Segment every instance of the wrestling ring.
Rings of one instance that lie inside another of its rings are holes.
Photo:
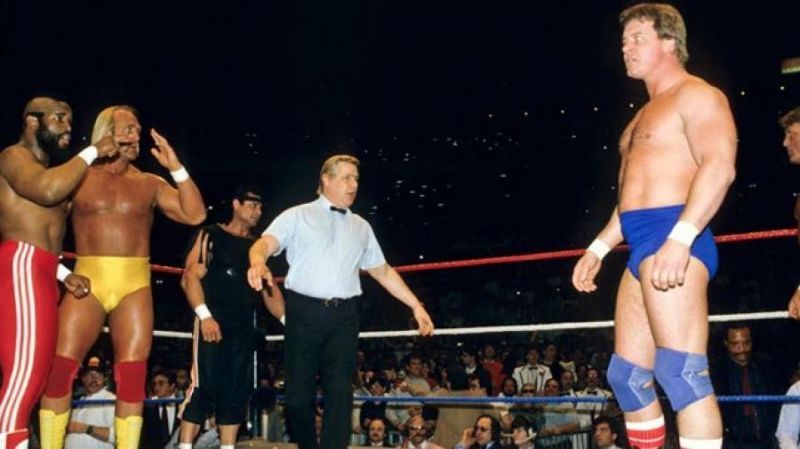
[[[389,397],[354,396],[355,404],[366,401],[400,404],[430,405],[472,408],[482,406],[492,410],[503,404],[508,407],[514,404],[553,403],[606,403],[607,399],[600,397],[484,397],[449,395],[443,396]],[[576,259],[584,253],[586,249],[570,249],[503,256],[403,265],[394,267],[399,273],[410,273],[535,262]],[[612,320],[597,321],[560,322],[518,325],[507,325],[437,328],[433,337],[521,333],[607,329],[615,326]],[[780,229],[715,236],[716,242],[721,245],[797,237],[798,229]],[[709,323],[718,323],[748,321],[783,320],[788,318],[787,310],[772,310],[741,313],[713,314],[709,316]],[[246,444],[240,443],[236,447],[281,447],[282,442],[258,444],[258,438],[269,441],[270,416],[262,412],[259,417],[254,413],[248,428],[255,439]],[[720,395],[717,400],[721,403],[800,403],[800,396],[772,395],[754,395],[726,396]],[[377,339],[412,338],[418,335],[416,330],[363,331],[358,335],[362,339]],[[192,332],[164,330],[154,330],[154,336],[159,338],[192,339]],[[590,434],[583,432],[573,436],[569,445],[574,449],[591,448]],[[173,266],[151,264],[152,272],[179,276],[183,270]],[[279,342],[283,340],[283,335],[267,335],[266,340],[270,342]],[[74,401],[77,406],[104,401]],[[622,245],[614,249],[616,253],[627,251],[627,246]],[[358,445],[364,443],[354,435],[353,444]],[[73,253],[64,253],[65,258],[75,258]],[[147,402],[164,403],[164,399]],[[787,301],[791,292],[786,291]]]

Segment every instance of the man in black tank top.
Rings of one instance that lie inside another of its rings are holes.
[[[250,232],[257,224],[262,212],[261,194],[257,188],[246,187],[238,190],[232,200],[233,213],[229,223],[204,226],[196,236],[192,247],[187,256],[181,284],[190,305],[196,314],[194,337],[194,359],[192,373],[192,383],[187,393],[181,424],[180,448],[190,448],[200,426],[210,416],[215,416],[223,449],[234,448],[240,423],[244,421],[247,402],[253,390],[253,352],[256,342],[253,325],[253,312],[260,298],[276,318],[282,319],[284,306],[283,296],[278,288],[266,289],[259,293],[254,291],[247,285],[246,274],[249,266],[248,251],[255,238]]]

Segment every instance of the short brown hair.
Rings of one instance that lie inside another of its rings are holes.
[[[796,123],[800,123],[800,107],[796,107],[788,112],[779,119],[779,123],[783,128],[785,130],[791,126]]]
[[[653,23],[653,27],[660,39],[672,39],[675,43],[675,54],[681,63],[685,65],[689,58],[689,53],[687,47],[687,33],[685,23],[679,11],[674,7],[670,5],[662,3],[642,3],[625,9],[618,18],[623,29],[631,20],[651,20]]]
[[[355,156],[339,154],[329,157],[323,164],[320,173],[320,177],[317,192],[318,196],[322,194],[323,187],[322,178],[323,175],[331,175],[335,174],[336,165],[341,162],[349,163],[355,165],[357,168],[360,164],[360,162]]]

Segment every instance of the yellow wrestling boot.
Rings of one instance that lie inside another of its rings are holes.
[[[143,422],[143,418],[140,416],[129,416],[125,418],[115,417],[116,449],[138,449]]]
[[[40,429],[40,443],[41,449],[63,449],[66,430],[69,420],[70,411],[66,411],[60,414],[56,414],[55,411],[40,409],[39,413]]]

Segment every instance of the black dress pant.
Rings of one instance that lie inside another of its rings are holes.
[[[352,385],[358,341],[359,319],[357,298],[327,301],[309,297],[286,290],[286,320],[284,354],[286,377],[286,402],[289,430],[299,449],[345,449],[350,442],[353,386]],[[318,444],[315,429],[315,413],[317,386],[316,376],[319,372],[324,398],[323,430]]]

